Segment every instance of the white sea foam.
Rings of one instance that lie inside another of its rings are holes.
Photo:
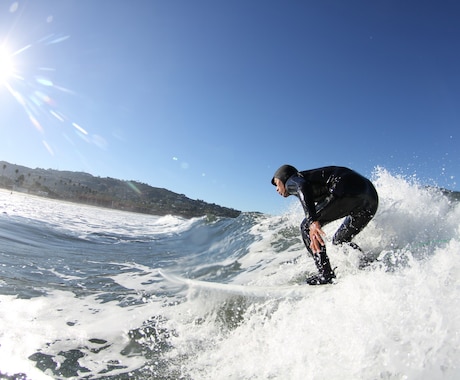
[[[0,188],[0,211],[10,216],[17,216],[44,223],[66,230],[71,231],[83,237],[93,233],[103,233],[117,235],[121,234],[129,236],[152,236],[165,233],[170,234],[179,233],[190,228],[196,219],[186,219],[179,217],[168,215],[162,217],[128,212],[121,212],[116,210],[66,202],[59,202],[49,199],[16,192],[11,192]]]

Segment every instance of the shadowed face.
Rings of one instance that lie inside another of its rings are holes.
[[[276,186],[276,190],[281,196],[286,197],[289,195],[285,186],[281,180],[277,178],[275,178],[274,181]]]

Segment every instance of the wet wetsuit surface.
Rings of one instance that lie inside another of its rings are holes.
[[[322,226],[335,220],[346,217],[333,238],[333,244],[338,244],[348,242],[367,225],[377,211],[378,203],[378,194],[370,181],[353,170],[344,167],[330,166],[311,170],[302,171],[290,177],[285,184],[288,194],[298,196],[305,213],[305,218],[301,226],[302,235],[305,244],[310,252],[309,227],[313,221],[319,221]]]

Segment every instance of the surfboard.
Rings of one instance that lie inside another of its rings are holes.
[[[262,286],[246,285],[222,283],[185,278],[174,274],[168,273],[160,269],[159,272],[162,277],[169,282],[174,284],[186,286],[190,288],[204,289],[204,290],[227,293],[235,295],[261,298],[259,297],[270,298],[297,298],[304,297],[311,292],[312,287],[306,284],[281,285],[277,286]]]

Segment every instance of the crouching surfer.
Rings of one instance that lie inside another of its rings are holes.
[[[301,224],[301,235],[307,250],[311,254],[318,269],[318,273],[308,278],[307,283],[311,285],[327,284],[332,283],[336,276],[327,256],[322,227],[328,223],[341,218],[345,218],[333,237],[333,244],[349,244],[353,247],[359,249],[357,245],[351,241],[369,222],[374,216],[378,207],[378,195],[372,183],[366,178],[354,171],[345,167],[331,166],[299,172],[296,168],[290,165],[283,165],[275,173],[271,182],[281,196],[286,197],[293,195],[297,196],[301,203],[306,217]]]

